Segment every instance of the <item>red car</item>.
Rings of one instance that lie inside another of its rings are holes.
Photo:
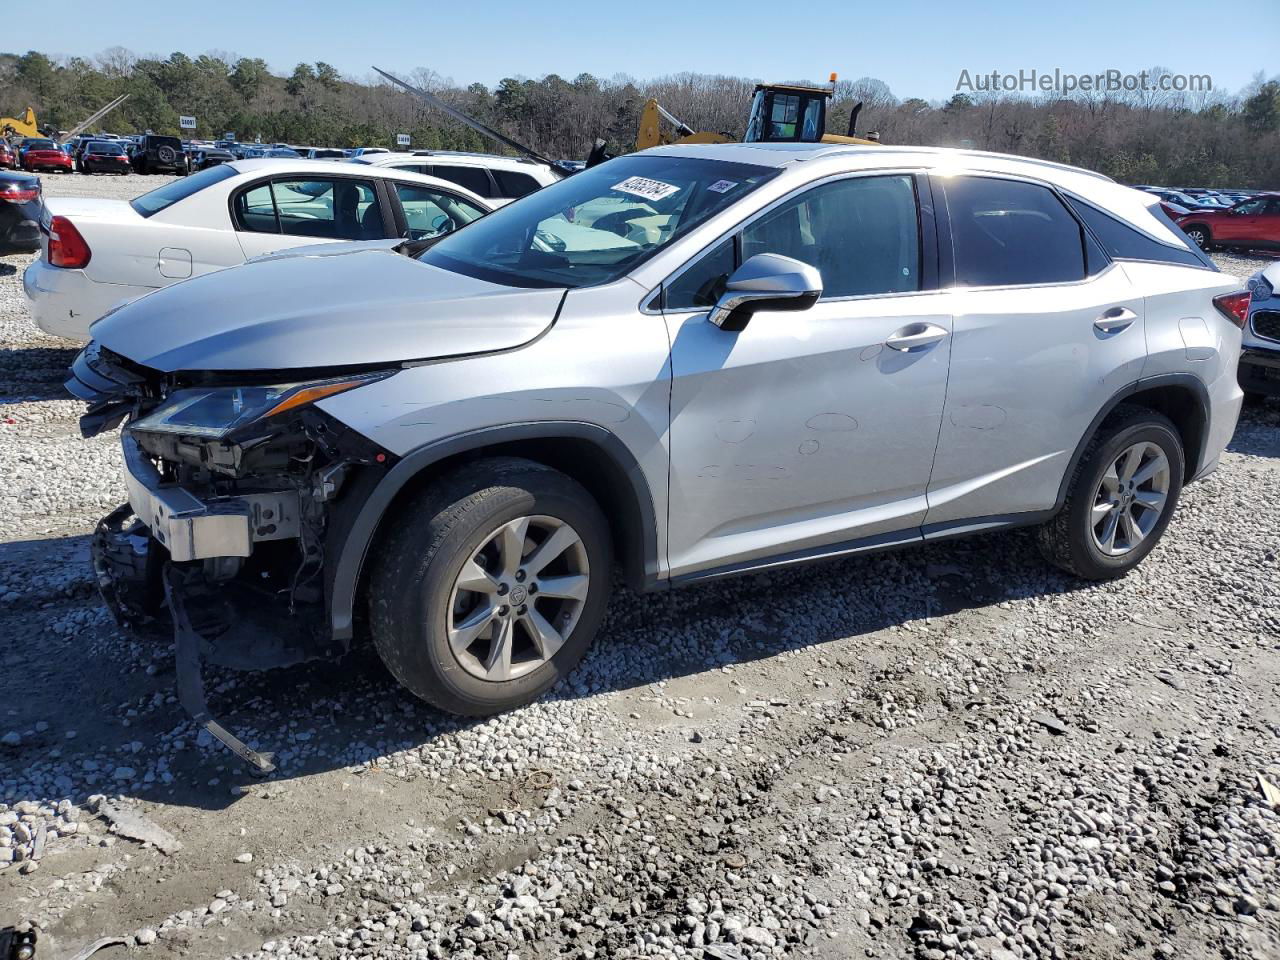
[[[0,139],[0,168],[12,168],[16,166],[16,159],[13,150],[5,140]]]
[[[40,170],[59,170],[68,173],[72,171],[73,165],[71,157],[60,149],[52,140],[35,140],[27,143],[20,150],[21,169],[33,172]]]
[[[1220,210],[1197,210],[1177,219],[1177,223],[1200,248],[1225,247],[1280,249],[1280,194],[1263,194],[1240,202],[1231,207]]]

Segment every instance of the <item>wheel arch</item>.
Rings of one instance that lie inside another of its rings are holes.
[[[1085,451],[1096,434],[1119,405],[1124,403],[1146,407],[1167,417],[1176,427],[1183,445],[1186,460],[1183,481],[1190,482],[1203,465],[1208,433],[1210,404],[1208,390],[1202,381],[1190,374],[1170,373],[1136,381],[1119,391],[1100,409],[1079,441],[1062,479],[1054,510],[1060,509],[1066,500],[1069,484]]]
[[[327,589],[331,631],[336,639],[349,640],[353,635],[356,614],[365,579],[368,553],[384,533],[387,519],[393,516],[397,507],[433,479],[466,462],[493,456],[518,456],[558,470],[580,482],[598,502],[609,523],[615,554],[629,585],[638,590],[652,589],[658,582],[657,520],[651,492],[640,466],[626,445],[615,435],[599,425],[576,421],[552,422],[543,421],[487,428],[450,437],[411,451],[378,481],[335,539],[338,558],[331,568]]]

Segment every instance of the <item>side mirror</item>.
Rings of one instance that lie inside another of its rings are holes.
[[[817,268],[796,259],[777,254],[765,253],[753,256],[745,262],[728,278],[725,291],[709,314],[708,319],[719,328],[731,331],[741,330],[757,310],[792,311],[807,309],[819,299],[822,293],[822,278]]]

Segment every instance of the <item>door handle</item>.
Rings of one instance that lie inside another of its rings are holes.
[[[1102,332],[1109,333],[1119,332],[1130,326],[1137,318],[1137,314],[1125,307],[1113,307],[1101,314],[1094,322],[1095,328]]]
[[[889,336],[885,341],[885,345],[893,349],[903,352],[907,352],[929,346],[942,340],[948,335],[949,331],[942,327],[931,323],[915,323],[904,327]]]

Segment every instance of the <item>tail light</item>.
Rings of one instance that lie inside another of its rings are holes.
[[[40,193],[39,185],[28,188],[23,188],[15,184],[0,185],[0,200],[18,203],[29,202],[39,197]]]
[[[68,218],[61,216],[53,216],[49,229],[48,260],[51,265],[61,267],[78,269],[87,266],[91,258],[91,250],[83,237]]]
[[[1224,294],[1213,298],[1213,303],[1220,313],[1234,324],[1242,329],[1246,326],[1251,295],[1249,291],[1240,291],[1235,293]]]

